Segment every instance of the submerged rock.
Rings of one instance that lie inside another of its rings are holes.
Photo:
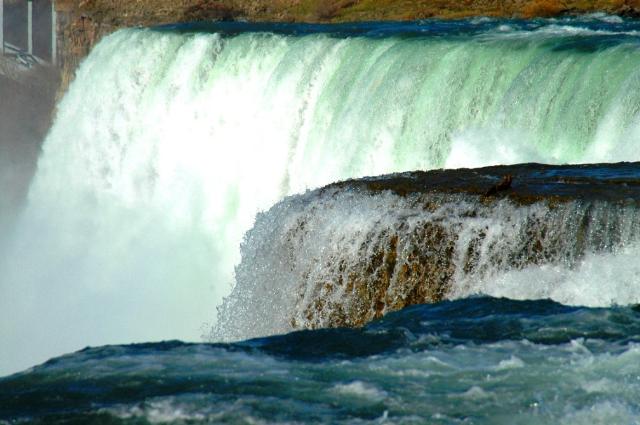
[[[480,282],[491,281],[492,277],[538,265],[554,265],[567,270],[575,269],[587,254],[616,251],[636,241],[640,232],[640,164],[554,166],[526,165],[408,173],[340,182],[302,195],[288,198],[258,216],[255,226],[246,236],[242,249],[242,262],[236,269],[237,286],[220,309],[217,338],[236,339],[306,328],[360,326],[387,313],[410,305],[435,302],[481,292]],[[513,176],[509,185],[503,184],[505,176]],[[504,190],[489,190],[499,186]]]

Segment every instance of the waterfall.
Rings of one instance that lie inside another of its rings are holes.
[[[220,308],[219,319],[212,338],[236,340],[313,328],[362,326],[372,320],[410,305],[486,295],[522,300],[553,300],[566,305],[601,307],[640,304],[639,265],[634,259],[640,254],[640,216],[637,202],[638,194],[616,192],[616,184],[591,179],[594,184],[605,186],[600,193],[590,192],[585,178],[572,179],[559,168],[550,172],[562,177],[554,179],[536,177],[537,167],[524,165],[504,171],[517,172],[518,187],[511,197],[490,198],[472,192],[474,187],[491,187],[476,174],[471,179],[463,170],[419,175],[406,174],[345,182],[285,199],[266,212],[259,214],[254,227],[247,233],[242,246],[242,261],[236,269],[236,287]],[[539,193],[526,193],[531,185],[554,185],[553,191],[563,197],[539,197]],[[596,176],[605,170],[592,166],[584,175]],[[480,169],[479,176],[491,175],[496,170]]]
[[[88,345],[176,338],[195,341],[215,324],[215,309],[234,286],[234,266],[240,262],[239,244],[258,212],[266,210],[283,197],[347,178],[412,170],[522,162],[573,163],[640,159],[640,59],[636,34],[628,29],[581,29],[579,24],[543,22],[538,25],[463,22],[473,31],[441,30],[430,33],[428,23],[381,33],[366,31],[251,31],[250,24],[242,31],[179,29],[126,29],[104,38],[79,68],[76,79],[59,106],[56,120],[44,144],[27,206],[11,234],[3,235],[0,289],[0,355],[4,360],[0,372]]]

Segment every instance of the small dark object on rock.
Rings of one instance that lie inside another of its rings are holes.
[[[512,175],[508,174],[504,176],[503,176],[502,180],[498,183],[490,188],[485,194],[485,196],[491,196],[495,195],[499,192],[507,190],[511,188],[512,181],[513,179]]]

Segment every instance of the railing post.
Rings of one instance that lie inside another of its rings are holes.
[[[4,4],[3,0],[0,0],[0,56],[4,55]]]
[[[28,17],[27,21],[28,31],[28,53],[33,56],[33,4],[32,0],[28,0]]]
[[[51,35],[51,62],[53,65],[57,65],[57,17],[55,4],[55,0],[51,0],[51,14],[52,12],[51,21],[52,30]]]

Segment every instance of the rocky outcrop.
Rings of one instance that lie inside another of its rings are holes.
[[[268,334],[275,328],[279,333],[300,329],[332,327],[357,327],[386,314],[414,304],[430,303],[475,293],[478,283],[535,266],[547,265],[567,270],[577,267],[587,254],[611,252],[638,241],[640,236],[640,176],[637,164],[556,167],[535,164],[515,166],[421,172],[346,181],[282,201],[267,212],[259,215],[242,248],[242,261],[236,270],[236,286],[231,296],[225,300],[219,314],[221,337],[230,339]]]
[[[385,314],[411,305],[437,302],[464,286],[464,281],[482,279],[493,273],[552,263],[574,264],[587,253],[610,249],[637,236],[640,224],[625,207],[636,211],[640,204],[640,177],[627,178],[612,171],[611,178],[601,180],[589,177],[597,167],[589,166],[561,167],[537,166],[498,167],[475,170],[455,170],[414,173],[388,178],[350,181],[330,186],[326,190],[352,191],[372,197],[395,195],[404,199],[396,205],[393,201],[390,206],[397,209],[392,222],[378,222],[374,211],[370,218],[374,224],[356,252],[346,247],[334,251],[322,260],[323,278],[313,277],[304,272],[299,280],[307,283],[298,288],[298,303],[290,323],[294,328],[349,327],[361,326]],[[601,166],[600,169],[627,170],[632,166]],[[630,225],[631,233],[620,234],[622,221]],[[517,177],[515,187],[511,188],[513,172]],[[300,227],[304,233],[309,226],[302,221]]]

